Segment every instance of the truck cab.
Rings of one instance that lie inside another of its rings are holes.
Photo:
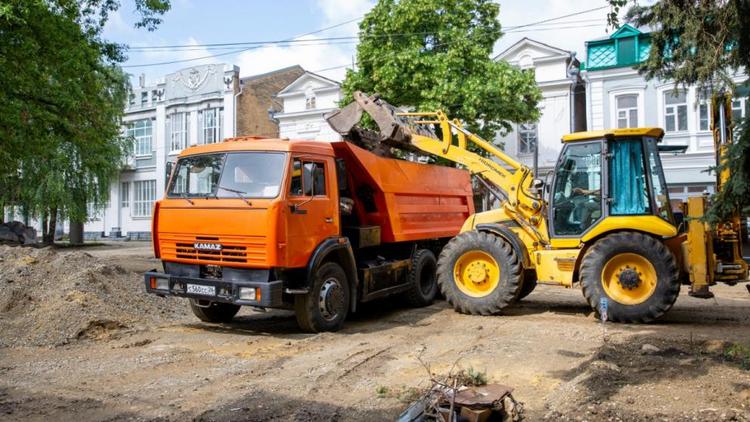
[[[152,231],[154,253],[163,263],[163,272],[150,271],[144,276],[148,293],[187,297],[196,316],[205,321],[224,322],[231,320],[242,306],[293,309],[302,328],[308,331],[336,330],[359,302],[396,293],[410,293],[416,304],[427,304],[436,296],[434,254],[439,252],[440,241],[456,234],[470,208],[471,188],[467,173],[454,169],[444,169],[461,177],[458,198],[463,198],[463,213],[453,213],[454,225],[419,226],[419,216],[397,211],[390,206],[384,187],[372,166],[420,167],[414,174],[421,178],[434,176],[431,166],[385,159],[344,142],[296,141],[274,139],[238,138],[215,144],[191,147],[182,153],[173,169],[164,198],[155,204]],[[441,207],[428,205],[423,213],[440,213]],[[418,196],[430,202],[439,191],[431,194]],[[402,190],[423,190],[424,186],[411,186]],[[384,168],[384,173],[393,173],[392,169]]]

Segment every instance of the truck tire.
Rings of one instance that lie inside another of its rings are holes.
[[[653,321],[665,314],[672,306],[676,300],[680,290],[679,273],[674,256],[664,244],[650,236],[636,232],[620,232],[601,237],[586,253],[581,264],[580,277],[584,296],[592,308],[598,313],[602,298],[607,298],[607,319],[614,322],[635,323],[645,323]]]
[[[237,305],[217,302],[213,302],[207,307],[202,307],[197,305],[195,299],[190,299],[189,301],[191,309],[195,316],[199,318],[203,322],[222,323],[230,322],[238,312],[241,306]]]
[[[526,297],[533,292],[537,285],[536,273],[531,270],[524,271],[524,275],[522,283],[521,288],[518,295],[517,301],[520,301]]]
[[[421,249],[416,252],[412,258],[412,266],[408,276],[411,287],[406,293],[406,299],[410,305],[417,307],[426,306],[432,304],[437,294],[438,290],[436,279],[436,271],[437,265],[435,256],[429,249]]]
[[[460,234],[451,240],[441,252],[438,262],[438,284],[447,301],[459,312],[478,315],[488,315],[498,313],[516,300],[521,288],[522,268],[519,258],[509,243],[494,234],[475,231],[469,231]]]
[[[336,331],[341,328],[347,316],[350,305],[350,290],[348,281],[345,273],[341,266],[333,262],[326,262],[319,267],[314,276],[308,294],[295,296],[295,311],[297,322],[301,329],[308,332]]]

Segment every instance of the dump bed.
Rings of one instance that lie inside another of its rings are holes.
[[[474,213],[472,186],[469,172],[444,166],[422,164],[396,159],[383,158],[347,142],[332,142],[336,157],[344,160],[348,177],[348,191],[355,203],[354,211],[361,225],[375,225],[381,227],[381,242],[397,242],[449,237],[457,235],[466,219]]]

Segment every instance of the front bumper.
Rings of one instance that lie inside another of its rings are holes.
[[[284,306],[283,297],[283,281],[254,282],[250,281],[230,281],[218,279],[209,279],[181,276],[175,276],[165,273],[151,271],[144,274],[145,287],[147,292],[161,296],[175,296],[215,302],[228,303],[239,305],[246,305],[271,308]],[[214,286],[215,295],[210,295],[187,293],[187,284],[202,286]],[[256,289],[256,300],[240,299],[240,291],[243,287]],[[168,288],[152,288],[152,279],[166,280]]]

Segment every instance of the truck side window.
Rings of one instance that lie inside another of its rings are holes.
[[[302,162],[298,159],[294,159],[293,164],[292,176],[291,180],[290,189],[290,194],[296,196],[300,196],[303,194],[302,179]]]
[[[303,165],[303,178],[304,196],[326,196],[325,175],[325,167],[323,163],[315,162],[305,162]]]

